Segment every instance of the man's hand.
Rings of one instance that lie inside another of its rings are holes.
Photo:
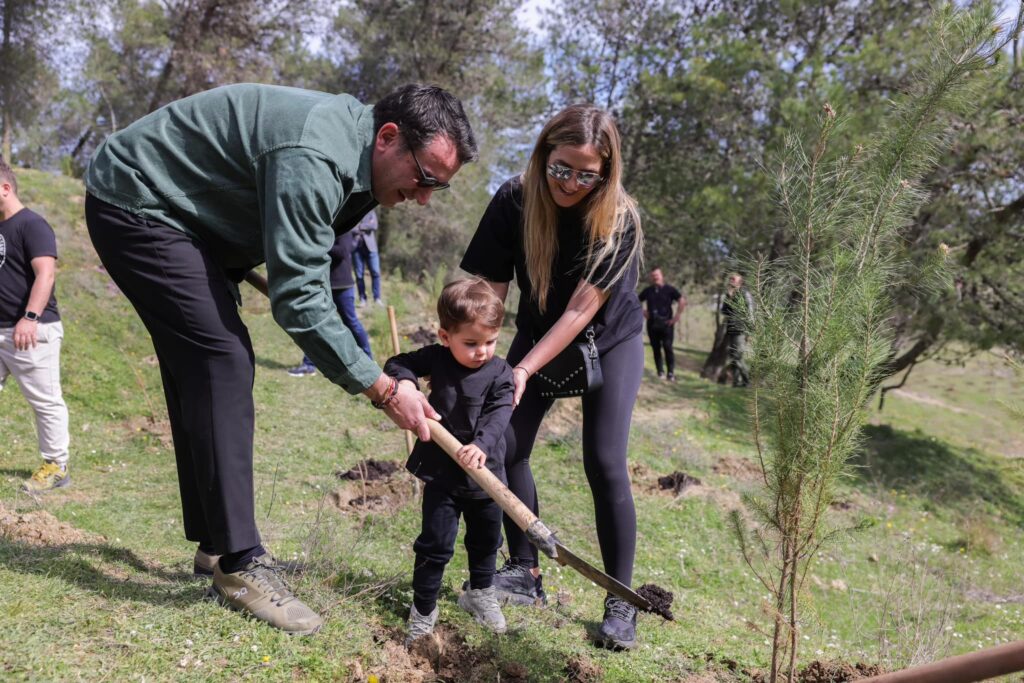
[[[441,416],[430,405],[425,395],[420,392],[413,383],[407,380],[399,381],[395,396],[384,408],[385,413],[399,428],[411,430],[423,441],[430,441],[429,427],[424,418],[440,420]],[[387,391],[391,384],[391,378],[382,373],[376,382],[363,393],[373,401],[378,403],[387,398]]]
[[[38,321],[34,321],[23,318],[16,323],[13,334],[13,342],[16,350],[23,351],[36,347],[37,343]]]
[[[478,447],[472,444],[468,444],[459,449],[456,454],[459,462],[465,466],[470,468],[479,469],[483,467],[486,460],[486,454]]]

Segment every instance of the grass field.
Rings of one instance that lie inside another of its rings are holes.
[[[547,609],[507,608],[510,633],[500,638],[481,629],[454,604],[467,567],[460,549],[446,575],[440,617],[442,647],[410,656],[400,645],[410,599],[411,547],[420,522],[411,478],[402,474],[384,483],[348,483],[335,476],[365,458],[402,460],[404,439],[364,398],[348,396],[321,378],[293,379],[284,370],[302,357],[252,290],[245,292],[244,318],[252,333],[257,357],[255,483],[258,520],[267,543],[279,557],[305,566],[292,580],[303,598],[326,616],[327,625],[315,638],[290,638],[201,599],[206,585],[190,577],[193,546],[183,540],[174,464],[154,353],[141,324],[101,269],[89,245],[81,215],[82,187],[71,180],[29,171],[20,174],[25,201],[52,220],[62,248],[57,293],[66,330],[63,358],[64,389],[71,413],[73,486],[34,501],[16,491],[38,462],[32,416],[13,382],[0,395],[4,439],[0,449],[0,680],[379,680],[579,681],[744,680],[767,664],[770,621],[764,609],[766,594],[743,563],[729,528],[729,512],[758,480],[742,391],[703,382],[696,374],[710,338],[711,311],[694,305],[676,346],[683,369],[675,385],[657,382],[650,357],[635,416],[630,455],[640,524],[635,583],[654,582],[675,592],[675,623],[641,615],[639,649],[624,655],[595,649],[586,638],[600,621],[602,593],[579,576],[544,564],[551,602]],[[894,668],[1024,637],[1021,528],[1024,523],[1024,426],[1014,422],[1005,405],[1024,403],[1022,383],[992,354],[958,367],[925,364],[871,421],[864,447],[832,510],[831,526],[864,530],[840,534],[819,559],[809,583],[800,661],[875,663]],[[545,520],[577,554],[598,561],[592,505],[581,465],[578,406],[566,400],[549,416],[533,457]],[[432,326],[433,292],[388,279],[384,297],[396,306],[403,336]],[[363,310],[377,356],[387,355],[386,315],[376,308]],[[658,489],[657,477],[682,471],[702,481],[677,496]]]

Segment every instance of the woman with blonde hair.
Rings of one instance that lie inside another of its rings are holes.
[[[643,240],[636,203],[623,189],[620,138],[612,116],[594,105],[573,105],[559,112],[543,128],[524,173],[505,182],[492,199],[462,261],[461,268],[488,280],[503,300],[514,274],[520,291],[516,334],[506,358],[513,369],[516,408],[507,434],[506,471],[511,490],[538,513],[537,492],[530,467],[530,454],[540,425],[554,399],[542,397],[536,374],[573,342],[592,332],[602,368],[604,384],[582,395],[582,447],[584,468],[594,499],[597,532],[605,571],[627,586],[631,584],[636,541],[636,518],[627,465],[628,432],[644,364],[642,308],[635,292]],[[537,551],[507,516],[504,523],[511,557],[497,573],[494,584],[507,600],[529,605],[545,601]],[[597,638],[598,644],[617,649],[634,647],[636,640],[636,608],[609,594]]]

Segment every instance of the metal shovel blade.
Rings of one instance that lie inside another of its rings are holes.
[[[596,568],[575,554],[555,539],[554,543],[556,552],[554,559],[562,565],[571,567],[597,585],[605,589],[610,593],[628,602],[643,611],[652,612],[652,606],[650,602],[614,578]]]

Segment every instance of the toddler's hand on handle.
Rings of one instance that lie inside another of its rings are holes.
[[[457,451],[457,457],[460,463],[467,467],[477,469],[482,468],[486,460],[486,454],[480,448],[472,444],[464,446]]]

